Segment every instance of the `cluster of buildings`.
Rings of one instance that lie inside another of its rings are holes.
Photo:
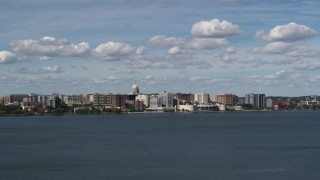
[[[132,86],[130,94],[102,94],[98,93],[94,94],[61,95],[63,94],[41,95],[35,93],[25,94],[10,94],[0,98],[0,104],[5,105],[16,105],[29,110],[38,107],[46,107],[59,108],[67,106],[82,105],[91,104],[95,107],[99,108],[120,109],[126,109],[132,111],[142,111],[146,110],[155,111],[195,111],[200,110],[200,111],[242,110],[244,104],[249,105],[253,108],[257,109],[276,108],[277,104],[270,98],[266,98],[265,94],[253,94],[255,93],[246,94],[245,97],[239,97],[233,94],[227,93],[222,93],[212,97],[207,93],[203,92],[194,94],[192,93],[175,93],[175,94],[165,91],[161,93],[151,94],[144,94],[140,93],[138,85],[135,82]],[[312,101],[306,101],[307,104],[319,104],[319,101],[313,99]]]

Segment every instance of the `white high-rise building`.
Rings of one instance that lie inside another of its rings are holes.
[[[199,93],[195,94],[194,99],[194,100],[200,104],[202,104],[206,105],[210,103],[210,98],[208,93],[202,92],[203,93]]]
[[[173,106],[173,93],[169,93],[165,91],[165,92],[159,94],[162,99],[163,103],[164,106],[168,108],[174,107]]]
[[[266,102],[266,107],[268,108],[272,108],[272,101],[273,103],[272,99],[267,99]]]
[[[150,98],[150,103],[149,107],[153,109],[158,109],[156,108],[162,107],[163,101],[163,99],[157,96],[153,96],[151,97]]]
[[[149,107],[150,101],[150,97],[147,95],[138,95],[135,97],[135,101],[136,100],[142,101],[145,106],[145,107]]]
[[[265,108],[266,104],[265,98],[265,94],[259,94],[249,93],[251,94],[246,94],[246,104],[250,104],[254,106],[252,107],[256,107]]]

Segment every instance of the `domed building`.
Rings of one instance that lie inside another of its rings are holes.
[[[133,95],[138,95],[139,93],[139,88],[136,84],[135,82],[132,86],[131,93]]]

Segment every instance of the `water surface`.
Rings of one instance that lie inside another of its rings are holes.
[[[320,161],[320,111],[298,111],[296,112],[240,112],[224,113],[220,112],[212,113],[163,113],[147,114],[63,116],[0,117],[0,179],[121,179],[183,179],[227,179],[243,180],[268,179],[320,179],[319,167]]]

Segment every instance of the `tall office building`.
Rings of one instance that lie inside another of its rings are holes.
[[[158,107],[162,107],[163,101],[164,100],[160,97],[156,96],[151,96],[150,98],[150,102],[149,107],[155,109],[160,108]]]
[[[246,94],[246,104],[250,104],[254,106],[253,107],[265,108],[266,104],[265,98],[265,94],[259,94],[249,93],[251,94]]]
[[[198,93],[194,95],[194,100],[200,104],[202,104],[206,105],[210,103],[210,98],[208,93],[202,92],[203,93]]]
[[[163,104],[165,107],[169,108],[173,107],[173,94],[171,93],[169,93],[165,91],[165,92],[159,94],[160,97],[162,98]]]

